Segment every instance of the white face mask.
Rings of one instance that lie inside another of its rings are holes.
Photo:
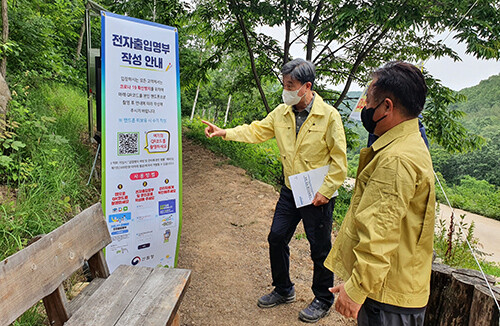
[[[285,89],[283,89],[282,98],[285,104],[290,106],[298,104],[302,98],[305,94],[305,92],[302,96],[298,96],[298,93],[300,90],[305,84],[303,84],[300,88],[294,91],[290,91]]]

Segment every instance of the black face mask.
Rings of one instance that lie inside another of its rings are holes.
[[[385,100],[385,98],[383,101],[379,103],[376,107],[370,108],[364,107],[361,112],[361,120],[365,129],[371,134],[373,134],[377,123],[384,119],[387,116],[384,116],[378,120],[374,122],[373,118],[375,111]]]

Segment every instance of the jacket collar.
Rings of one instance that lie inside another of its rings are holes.
[[[412,133],[418,132],[419,130],[418,122],[418,118],[414,118],[400,123],[392,128],[386,132],[381,136],[373,143],[371,147],[375,152],[383,148],[388,145],[395,140],[402,137]]]
[[[321,116],[326,114],[324,103],[323,99],[320,97],[318,93],[314,92],[315,96],[314,97],[314,101],[311,109],[309,113],[309,114]],[[286,106],[286,110],[284,110],[283,115],[290,114],[294,113],[293,112],[293,107],[288,105],[283,104]]]

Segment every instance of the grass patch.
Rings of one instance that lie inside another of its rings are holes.
[[[199,120],[194,120],[190,122],[189,119],[183,119],[184,135],[190,139],[194,140],[216,153],[222,154],[226,156],[230,159],[229,163],[242,168],[246,170],[248,174],[254,178],[272,185],[276,188],[283,184],[283,174],[279,151],[275,138],[260,144],[250,144],[232,141],[226,141],[218,137],[208,139],[204,133],[205,125]]]
[[[31,90],[22,96],[14,96],[8,117],[10,121],[16,121],[18,127],[12,130],[14,139],[25,146],[15,151],[5,151],[1,154],[10,158],[10,164],[1,166],[4,177],[3,181],[16,196],[0,204],[0,260],[23,248],[29,239],[39,234],[50,232],[89,205],[99,199],[99,193],[95,187],[85,186],[86,176],[89,172],[92,156],[88,147],[80,142],[80,136],[86,129],[86,101],[84,92],[64,85],[54,84],[44,84],[40,88]]]
[[[86,183],[92,162],[93,154],[89,146],[82,141],[82,135],[86,133],[87,123],[86,94],[81,90],[63,84],[42,84],[36,89],[15,85],[8,115],[8,127],[0,141],[0,159],[0,179],[2,186],[2,199],[0,205],[0,261],[25,247],[30,239],[39,234],[47,234],[67,221],[82,210],[100,199],[100,191],[93,185],[87,186]],[[45,319],[43,307],[38,304],[21,316],[13,325],[42,325]],[[5,146],[6,142],[17,146]]]

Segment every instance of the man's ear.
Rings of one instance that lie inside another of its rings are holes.
[[[385,97],[384,103],[383,105],[385,106],[384,109],[386,112],[392,112],[394,109],[394,103],[391,98],[387,97],[386,99]]]

